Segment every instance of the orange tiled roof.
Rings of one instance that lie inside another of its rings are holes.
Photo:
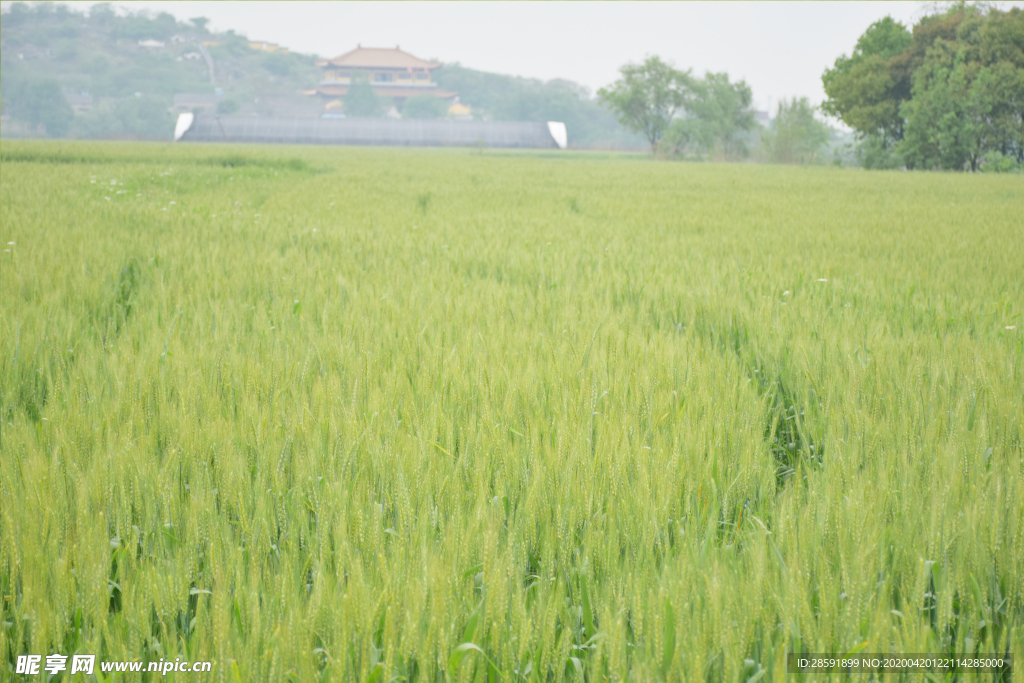
[[[360,46],[355,49],[324,62],[318,62],[318,65],[325,66],[329,65],[342,67],[379,68],[396,68],[431,69],[439,67],[440,63],[422,60],[397,48],[364,48]]]

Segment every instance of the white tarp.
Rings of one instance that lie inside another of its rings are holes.
[[[183,113],[179,115],[176,123],[174,135],[174,141],[179,141],[190,128],[195,118],[193,113]]]
[[[564,122],[558,122],[550,121],[546,123],[552,137],[560,149],[567,149],[567,129]]]

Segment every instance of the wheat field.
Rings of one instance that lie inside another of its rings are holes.
[[[0,559],[2,679],[19,680],[12,667],[20,653],[86,653],[121,660],[210,659],[216,681],[784,681],[787,653],[1024,653],[1024,185],[1017,177],[655,162],[616,155],[440,150],[3,142],[0,190]]]

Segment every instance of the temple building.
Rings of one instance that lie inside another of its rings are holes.
[[[326,98],[336,98],[345,96],[351,83],[358,79],[367,79],[377,97],[393,98],[395,106],[401,108],[406,98],[427,95],[452,100],[457,96],[457,92],[440,90],[432,78],[432,70],[441,67],[440,63],[423,60],[396,48],[363,48],[360,44],[357,48],[332,59],[316,62],[316,66],[323,68],[322,77],[316,93]]]

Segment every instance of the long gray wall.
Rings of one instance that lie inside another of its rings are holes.
[[[412,146],[472,146],[518,148],[549,148],[557,146],[546,123],[528,122],[431,120],[284,118],[252,116],[200,116],[196,117],[181,139],[185,141],[359,145]]]

